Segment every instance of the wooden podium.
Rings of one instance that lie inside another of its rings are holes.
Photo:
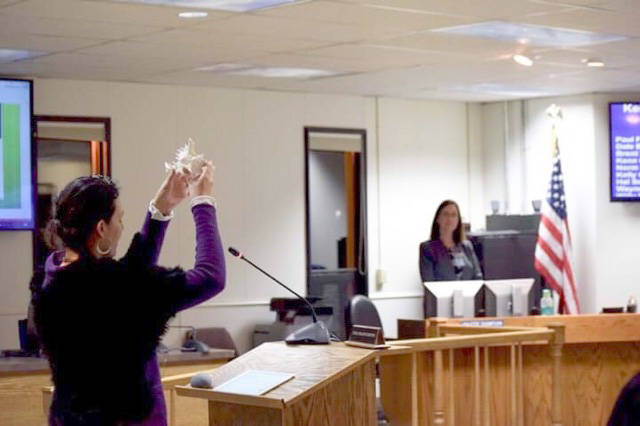
[[[338,342],[327,345],[287,345],[283,342],[265,343],[236,359],[210,372],[215,387],[247,370],[262,370],[289,373],[295,375],[293,379],[260,396],[239,395],[183,386],[176,386],[177,395],[205,399],[208,403],[210,425],[338,425],[377,425],[375,398],[375,357],[381,353],[372,350],[350,347]]]

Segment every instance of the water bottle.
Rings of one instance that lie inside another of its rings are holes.
[[[554,304],[550,289],[543,289],[542,293],[542,297],[540,301],[541,311],[541,315],[554,315]]]

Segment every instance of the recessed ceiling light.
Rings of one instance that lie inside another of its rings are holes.
[[[533,65],[533,60],[527,56],[521,54],[517,54],[512,57],[514,61],[520,65],[529,67]]]
[[[458,92],[463,92],[479,94],[486,94],[512,97],[525,98],[547,96],[552,93],[542,88],[525,87],[506,85],[494,83],[480,83],[480,84],[457,86],[452,87],[449,89]]]
[[[237,70],[251,68],[252,66],[247,64],[231,63],[219,63],[214,65],[199,67],[194,69],[194,71],[207,72],[220,73],[224,73]]]
[[[190,19],[203,18],[208,16],[208,13],[203,11],[189,11],[187,12],[181,12],[177,15],[181,18]]]
[[[115,1],[127,3],[136,3],[151,4],[169,6],[178,6],[182,8],[211,9],[238,12],[244,12],[278,6],[290,3],[294,3],[302,0],[115,0]]]
[[[333,76],[338,75],[339,73],[332,71],[316,69],[285,67],[255,67],[251,68],[243,69],[228,72],[231,74],[238,75],[272,78],[298,78],[303,79]]]
[[[45,55],[45,53],[33,51],[16,49],[6,49],[0,48],[0,63],[4,63],[30,59]]]
[[[490,21],[480,23],[436,29],[431,31],[463,36],[497,40],[515,43],[520,43],[525,39],[532,46],[555,47],[567,47],[586,46],[628,39],[625,36],[599,33],[554,27],[514,23],[503,21]]]
[[[592,59],[588,59],[586,62],[587,66],[590,67],[604,67],[605,65],[603,61],[602,60]]]
[[[327,70],[303,68],[285,67],[274,67],[253,65],[237,63],[221,63],[215,65],[200,67],[193,70],[195,71],[230,74],[234,75],[273,78],[289,78],[308,79],[313,78],[335,76],[341,74],[337,72]]]

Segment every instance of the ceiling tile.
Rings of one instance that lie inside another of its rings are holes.
[[[12,5],[25,1],[26,0],[0,0],[0,8],[7,6]]]
[[[103,43],[105,41],[94,39],[48,36],[28,34],[10,33],[4,31],[4,29],[0,29],[0,48],[34,50],[48,52],[55,52],[72,50]]]
[[[304,54],[319,57],[337,58],[348,60],[355,60],[364,64],[370,64],[372,69],[389,68],[401,68],[413,66],[447,62],[461,62],[462,58],[454,54],[450,54],[439,52],[433,52],[414,49],[401,48],[378,45],[364,44],[347,44],[309,50]]]
[[[608,68],[615,68],[626,67],[640,64],[640,57],[636,57],[632,55],[627,55],[613,54],[607,51],[603,53],[593,49],[541,49],[532,52],[532,56],[536,63],[553,64],[570,66],[578,68],[587,68],[586,61],[589,59],[602,60]]]
[[[387,0],[340,0],[346,3],[354,3],[374,7],[398,10],[418,11],[443,14],[489,19],[510,19],[535,14],[543,14],[565,10],[568,6],[559,2],[557,4],[545,3],[523,0],[491,0],[491,2],[474,0],[443,1],[439,0],[395,0],[391,2]]]
[[[531,0],[539,3],[548,4],[564,4],[570,6],[577,6],[596,11],[608,11],[620,13],[625,13],[638,14],[638,4],[636,0]]]
[[[251,64],[268,66],[291,67],[297,67],[328,70],[343,73],[367,72],[375,70],[369,64],[355,59],[331,58],[308,55],[294,54],[286,54],[274,54],[266,56],[259,56],[248,59]]]
[[[27,0],[20,3],[3,8],[0,12],[11,16],[23,16],[53,19],[72,19],[139,25],[168,26],[187,26],[204,21],[210,21],[223,18],[232,15],[227,12],[210,11],[209,16],[200,20],[191,20],[179,18],[178,14],[183,8],[157,6],[151,5],[121,3],[101,0]]]
[[[521,22],[541,25],[611,34],[631,36],[640,36],[640,27],[638,23],[640,19],[640,15],[636,14],[621,14],[603,11],[587,9],[572,9],[561,12],[542,16],[535,16],[525,17],[520,20]]]
[[[3,32],[22,34],[45,35],[75,38],[87,38],[104,40],[119,39],[150,33],[164,29],[165,27],[155,26],[134,25],[72,19],[55,19],[35,17],[17,17],[0,13],[0,26]]]
[[[320,22],[326,22],[364,27],[372,27],[379,28],[381,32],[390,29],[396,29],[408,32],[413,31],[430,29],[469,23],[470,19],[439,13],[426,13],[426,10],[414,11],[398,10],[391,8],[370,7],[362,4],[350,4],[318,0],[258,12],[259,15],[284,17],[292,19]],[[389,4],[388,0],[385,4]]]
[[[430,32],[428,31],[386,40],[377,44],[417,49],[444,52],[471,57],[480,57],[486,59],[501,57],[507,55],[512,55],[522,50],[522,45],[495,40],[473,38]]]
[[[230,87],[250,89],[259,88],[265,85],[266,79],[262,78],[205,72],[187,71],[161,74],[150,77],[150,81],[158,83],[173,84],[183,84],[201,86]]]
[[[313,92],[466,100],[511,99],[518,90],[540,93],[564,94],[637,87],[640,74],[640,11],[635,0],[468,0],[320,0],[243,14],[210,11],[209,19],[188,21],[177,18],[178,8],[95,0],[0,0],[0,48],[24,49],[51,53],[47,56],[0,64],[0,73],[7,75],[109,80]],[[430,29],[499,19],[541,25],[635,36],[627,40],[574,49],[540,49],[511,43],[432,33]],[[314,68],[344,73],[339,76],[308,80],[259,78],[206,72],[193,72],[194,68],[227,62],[267,66]],[[517,65],[510,58],[517,51],[537,58],[534,66],[528,68]],[[589,69],[580,62],[586,57],[601,59],[608,65],[602,69]]]
[[[321,47],[332,43],[315,40],[261,35],[233,34],[190,30],[186,29],[175,29],[132,38],[134,40],[149,43],[156,43],[166,45],[185,47],[215,48],[229,50],[235,50],[259,52],[263,54],[274,52],[282,52]]]
[[[374,40],[406,34],[413,31],[407,29],[387,26],[353,25],[325,22],[319,23],[308,18],[304,19],[297,19],[247,14],[223,20],[199,24],[194,27],[219,33],[240,34],[263,36],[287,37],[299,39],[307,39],[334,42],[351,42],[365,40]]]
[[[244,52],[236,49],[230,50],[219,49],[215,47],[209,48],[199,48],[193,47],[186,50],[174,45],[159,44],[125,41],[123,42],[113,42],[101,45],[78,50],[82,55],[100,58],[107,58],[112,61],[124,61],[122,62],[150,60],[156,61],[161,60],[173,63],[183,63],[182,68],[201,66],[213,62],[223,62],[232,61],[254,53],[252,52]]]

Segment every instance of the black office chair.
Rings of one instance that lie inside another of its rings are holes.
[[[349,322],[348,327],[350,332],[352,325],[360,325],[376,327],[380,328],[384,338],[382,323],[376,307],[370,299],[363,295],[356,295],[350,300],[349,313]]]
[[[376,307],[370,299],[363,295],[356,295],[350,300],[348,314],[348,326],[349,334],[353,325],[361,325],[375,327],[379,327],[384,338],[384,334],[381,320]],[[378,421],[378,425],[388,425],[388,420],[384,412],[381,400],[377,395],[376,398],[376,404]],[[379,380],[379,364],[376,362],[376,381]]]

